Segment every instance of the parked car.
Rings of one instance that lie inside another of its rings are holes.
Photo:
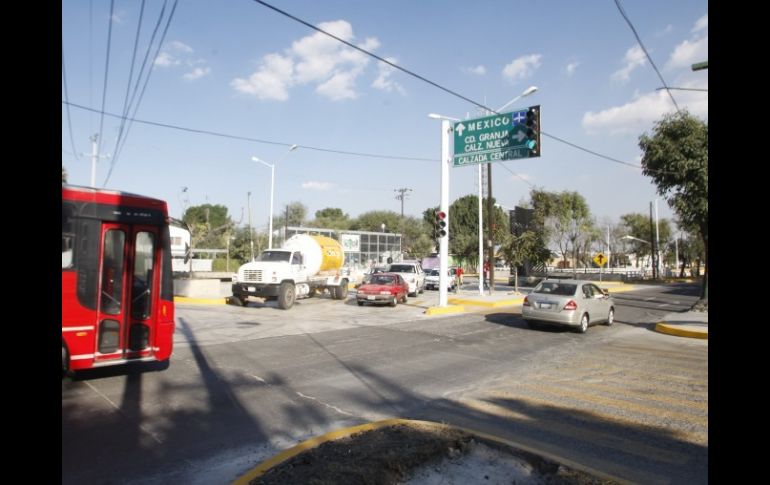
[[[440,271],[438,268],[426,270],[425,275],[425,289],[439,289],[439,283]],[[456,280],[455,271],[452,269],[447,269],[447,286],[449,290],[453,290],[456,285]]]
[[[399,263],[393,263],[388,267],[388,272],[400,274],[404,280],[409,284],[409,296],[416,296],[424,291],[425,279],[425,274],[420,263],[416,261],[403,261]]]
[[[377,273],[370,276],[369,281],[358,287],[356,295],[357,304],[362,307],[364,303],[381,304],[388,304],[395,307],[398,302],[406,303],[409,290],[409,286],[406,282],[400,275],[391,273]]]
[[[539,323],[555,324],[569,326],[573,328],[580,333],[584,333],[590,324],[603,322],[607,325],[612,325],[614,321],[614,302],[606,289],[601,289],[592,282],[583,280],[568,280],[545,280],[539,283],[530,294],[525,297],[522,309],[522,318],[533,328]]]

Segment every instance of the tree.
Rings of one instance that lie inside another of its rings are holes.
[[[535,213],[535,221],[543,227],[547,241],[551,241],[558,247],[564,261],[566,262],[568,254],[572,254],[573,263],[577,263],[577,252],[580,244],[592,225],[592,221],[588,205],[583,196],[576,192],[564,191],[560,193],[554,193],[533,189],[530,194]],[[573,275],[576,270],[573,266]]]
[[[305,221],[307,214],[307,207],[300,202],[294,201],[286,205],[282,213],[274,215],[273,221],[273,226],[274,230],[287,226],[302,226]],[[287,221],[287,213],[288,215],[288,224]]]
[[[705,270],[700,300],[707,302],[708,296],[708,124],[684,112],[665,115],[662,120],[656,122],[651,137],[645,134],[639,137],[639,145],[643,152],[641,163],[645,175],[650,176],[657,187],[657,192],[665,198],[685,226],[696,228],[703,243],[705,256]]]
[[[311,227],[334,229],[342,230],[349,229],[351,222],[348,214],[343,213],[342,209],[338,208],[326,208],[315,212],[315,220],[310,223]]]
[[[213,249],[224,248],[226,244],[226,234],[232,231],[234,225],[228,214],[228,209],[223,205],[202,204],[204,205],[193,206],[187,209],[184,214],[182,219],[188,226],[191,232],[192,246],[196,248],[202,248]]]
[[[514,290],[518,293],[518,267],[528,261],[535,264],[546,264],[550,258],[550,251],[545,246],[542,241],[541,235],[537,232],[532,230],[526,230],[519,236],[507,234],[501,243],[501,252],[509,264],[514,275]]]

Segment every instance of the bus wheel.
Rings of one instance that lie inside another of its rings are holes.
[[[66,345],[62,345],[62,378],[63,378],[67,375],[69,368],[69,358],[67,350],[65,346]]]

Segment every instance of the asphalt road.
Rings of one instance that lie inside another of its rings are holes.
[[[662,315],[687,308],[696,300],[697,288],[692,285],[672,285],[616,294],[616,326],[592,326],[584,336],[560,329],[529,330],[514,308],[454,316],[428,317],[421,314],[437,295],[428,292],[399,307],[358,307],[355,303],[322,299],[303,300],[288,312],[254,303],[247,307],[178,305],[174,355],[169,369],[101,369],[62,382],[62,483],[166,483],[174,479],[192,483],[227,483],[260,461],[297,442],[334,429],[392,417],[442,421],[491,433],[547,451],[632,481],[648,483],[708,483],[708,341],[661,335],[651,329]]]

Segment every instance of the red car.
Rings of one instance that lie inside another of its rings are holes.
[[[409,290],[408,284],[399,274],[389,273],[377,273],[370,276],[369,281],[358,287],[356,295],[357,302],[359,306],[363,306],[365,302],[374,303],[386,303],[394,307],[399,301],[406,304]]]

